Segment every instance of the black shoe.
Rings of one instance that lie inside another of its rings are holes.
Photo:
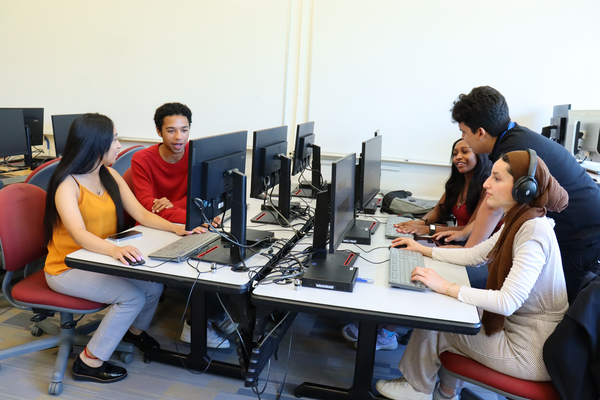
[[[153,338],[144,331],[141,334],[137,335],[132,334],[130,331],[127,331],[123,337],[123,341],[132,343],[144,352],[153,349],[160,349],[160,344]]]
[[[127,369],[105,362],[99,367],[93,368],[84,363],[78,355],[72,367],[73,380],[82,381],[91,381],[103,383],[115,382],[124,378],[127,376]]]

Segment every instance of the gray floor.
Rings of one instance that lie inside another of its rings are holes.
[[[281,399],[294,400],[293,389],[299,384],[306,381],[349,388],[354,372],[355,348],[341,337],[340,330],[348,321],[301,314],[296,319],[291,329],[282,341],[278,353],[278,360],[271,360],[270,375],[265,368],[258,390],[266,389],[259,398],[271,400],[275,399],[280,391],[286,370],[289,366]],[[244,387],[243,381],[206,374],[192,373],[184,369],[155,362],[144,364],[140,350],[136,350],[133,363],[124,366],[115,355],[112,361],[127,368],[128,376],[125,380],[110,384],[101,384],[73,381],[68,367],[60,399],[213,399],[218,400],[258,398],[250,388]],[[46,394],[56,351],[52,349],[1,361],[0,378],[0,399],[20,399],[24,400],[57,398]],[[37,339],[30,335],[30,313],[10,308],[5,301],[0,301],[0,349]],[[160,305],[150,333],[160,341],[164,348],[175,348],[175,339],[179,337],[182,306],[168,300]],[[397,367],[405,346],[399,345],[398,349],[391,351],[379,351],[376,356],[375,379],[398,377]],[[229,349],[216,350],[212,358],[237,364],[238,357],[233,346]],[[475,391],[486,400],[499,400],[497,395],[469,385]],[[187,352],[188,346],[179,342],[178,346],[182,352]],[[292,336],[291,347],[291,359],[287,359],[290,348],[290,332]],[[76,349],[72,356],[72,360],[80,349]]]

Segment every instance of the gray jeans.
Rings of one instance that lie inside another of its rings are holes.
[[[102,360],[108,360],[130,326],[143,330],[148,328],[155,312],[164,286],[161,284],[102,274],[75,269],[70,269],[59,275],[50,275],[46,273],[46,280],[51,289],[57,292],[75,297],[106,304],[113,304],[95,332],[87,347],[92,354]]]

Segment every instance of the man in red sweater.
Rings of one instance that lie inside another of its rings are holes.
[[[179,103],[166,103],[156,110],[154,119],[158,136],[162,138],[162,143],[151,146],[134,154],[131,163],[131,170],[135,194],[139,202],[147,209],[174,223],[186,223],[187,184],[188,166],[188,144],[190,128],[192,120],[192,112],[186,105]],[[224,313],[218,317],[209,319],[207,335],[207,346],[215,348],[226,348],[231,347],[229,341],[219,336],[212,326],[213,325],[226,334],[230,334],[235,330],[236,326]],[[190,342],[190,324],[186,321],[181,336],[181,341]]]
[[[167,103],[157,109],[154,118],[158,136],[162,138],[162,143],[151,146],[134,154],[131,164],[131,169],[136,197],[145,208],[172,222],[186,224],[187,185],[188,155],[188,144],[192,113],[188,107],[180,103]]]

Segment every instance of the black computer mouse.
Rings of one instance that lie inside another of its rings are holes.
[[[129,265],[130,266],[134,266],[141,265],[145,264],[145,260],[136,260],[132,261],[132,260],[125,256],[124,255],[125,262],[126,260]]]

